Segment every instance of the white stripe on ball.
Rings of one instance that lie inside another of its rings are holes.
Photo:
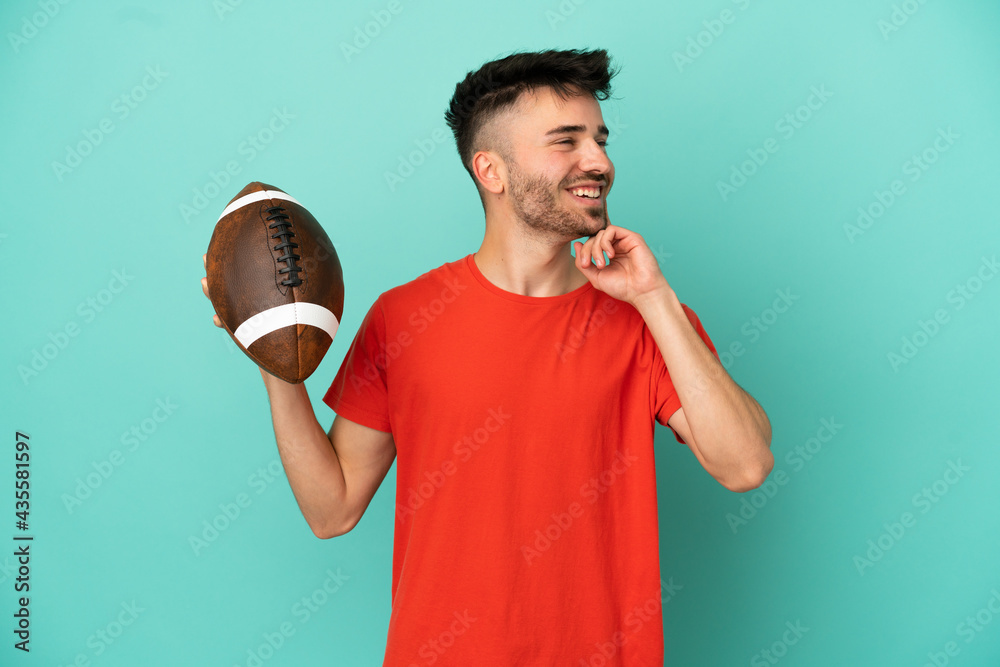
[[[233,334],[243,347],[248,349],[253,342],[266,335],[281,328],[301,324],[313,326],[320,328],[334,338],[339,325],[336,315],[331,311],[317,304],[305,302],[298,302],[275,307],[258,313],[241,324]]]
[[[301,206],[298,201],[286,193],[279,191],[263,190],[248,194],[234,201],[227,206],[219,217],[220,220],[232,212],[244,206],[266,199],[280,199],[292,202]]]

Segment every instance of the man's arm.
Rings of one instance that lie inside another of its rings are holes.
[[[304,384],[290,384],[260,369],[268,393],[276,441],[286,475],[302,514],[316,536],[325,539],[341,535],[351,530],[359,521],[392,464],[396,451],[392,435],[337,416],[328,433],[324,433],[316,418]]]
[[[320,427],[303,384],[290,384],[260,369],[268,394],[279,453],[288,480],[303,515],[314,534],[321,538],[335,537],[351,530],[359,521],[394,460],[396,452],[392,435],[356,423],[337,416],[326,435]],[[201,277],[203,294],[210,299],[207,277]],[[218,328],[224,328],[217,314],[213,312],[213,323]],[[203,264],[207,269],[207,252],[203,257]]]
[[[608,224],[584,243],[574,242],[577,267],[597,289],[632,304],[642,316],[657,345],[684,410],[676,421],[683,433],[679,432],[707,471],[729,490],[744,492],[760,486],[773,468],[774,460],[770,448],[771,432],[769,420],[760,405],[734,382],[692,325],[648,246],[639,234],[615,225]],[[610,261],[605,263],[604,252]]]
[[[640,297],[634,304],[646,323],[660,351],[683,407],[668,422],[686,442],[705,469],[726,488],[738,492],[745,492],[760,486],[773,468],[774,459],[770,450],[771,434],[770,423],[763,409],[753,398],[734,382],[691,324],[674,292],[668,286]]]

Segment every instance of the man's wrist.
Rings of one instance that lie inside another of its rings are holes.
[[[665,283],[662,286],[638,296],[633,301],[632,305],[641,313],[647,310],[651,307],[661,306],[665,304],[669,304],[676,301],[679,306],[679,300],[669,284]]]

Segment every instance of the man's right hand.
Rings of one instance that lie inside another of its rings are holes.
[[[341,535],[352,530],[366,510],[396,457],[395,443],[392,433],[380,431],[337,416],[326,434],[317,421],[304,384],[290,384],[260,368],[268,395],[276,442],[287,479],[304,518],[316,536],[325,539]],[[206,275],[201,280],[203,292],[210,299]],[[215,312],[212,320],[219,329],[224,326]],[[202,260],[207,272],[207,252]],[[347,494],[348,478],[352,492]]]
[[[201,280],[202,288],[205,295],[207,297],[211,300],[209,295],[207,279],[207,276],[203,276]],[[218,328],[223,328],[221,321],[216,313],[213,313],[213,322]],[[203,255],[203,266],[205,266],[207,272],[207,253]]]

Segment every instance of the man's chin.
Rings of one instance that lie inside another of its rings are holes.
[[[591,235],[607,227],[608,221],[604,208],[602,207],[600,211],[587,214],[587,229],[593,230],[588,233]]]
[[[594,220],[590,225],[578,227],[575,231],[576,235],[574,239],[584,238],[593,236],[598,232],[607,227],[607,220]]]

